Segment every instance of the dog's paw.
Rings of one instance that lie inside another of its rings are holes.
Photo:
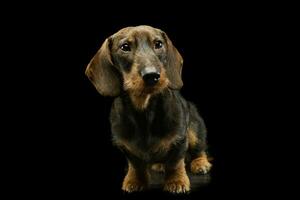
[[[152,170],[158,172],[163,173],[165,170],[164,164],[160,163],[155,163],[157,164],[153,164],[151,167]]]
[[[191,172],[196,174],[198,173],[205,174],[209,172],[212,166],[212,164],[208,161],[206,157],[205,158],[201,157],[194,159],[191,163]]]
[[[122,189],[124,191],[129,193],[133,192],[140,191],[144,190],[146,188],[146,184],[145,184],[138,180],[134,178],[129,178],[126,176],[123,182]]]
[[[183,176],[179,178],[166,181],[165,185],[164,186],[164,190],[173,193],[186,193],[190,191],[190,182],[188,177],[187,176]]]

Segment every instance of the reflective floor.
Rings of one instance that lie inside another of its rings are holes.
[[[200,188],[198,187],[204,186],[210,183],[211,179],[211,175],[209,173],[204,175],[201,174],[197,175],[187,172],[190,179],[192,189],[193,187],[193,189]],[[159,173],[151,170],[151,174],[150,189],[153,189],[162,188],[163,181],[164,175],[163,173]]]

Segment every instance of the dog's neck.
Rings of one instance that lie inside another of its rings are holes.
[[[133,95],[129,95],[130,98],[132,103],[137,110],[141,110],[141,111],[146,109],[148,107],[150,99],[153,96],[150,94],[147,94],[139,96]]]
[[[154,100],[157,99],[162,95],[165,95],[170,93],[170,90],[167,88],[159,93],[153,94],[147,94],[139,95],[139,96],[131,94],[125,91],[121,94],[121,98],[128,102],[128,100],[134,109],[135,110],[140,112],[141,111],[145,111],[149,109],[153,103],[153,102],[157,102]]]

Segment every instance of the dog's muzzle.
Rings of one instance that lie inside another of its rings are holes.
[[[143,79],[147,87],[148,86],[153,86],[159,81],[160,77],[160,72],[154,67],[146,67],[142,69],[141,72],[140,72]]]

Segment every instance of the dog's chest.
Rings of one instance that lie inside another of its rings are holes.
[[[120,101],[120,105],[116,103],[113,111],[111,120],[113,137],[115,143],[136,156],[148,161],[151,161],[162,158],[168,154],[173,144],[180,140],[179,135],[183,135],[184,130],[182,113],[180,109],[180,104],[165,97],[158,97],[151,100],[147,109],[140,111],[134,110],[126,100]]]
[[[123,133],[121,138],[119,138],[122,145],[131,153],[145,160],[150,161],[154,161],[163,157],[167,154],[173,143],[178,139],[175,133],[175,131],[171,131],[168,125],[169,124],[168,119],[163,114],[157,115],[159,114],[152,112],[142,115],[138,115],[133,118],[129,117],[126,123],[126,128]]]
[[[180,139],[174,135],[167,135],[169,136],[161,137],[157,138],[157,137],[150,136],[146,137],[142,137],[138,139],[128,140],[123,139],[119,140],[119,145],[120,145],[124,148],[130,153],[148,162],[157,162],[164,158],[167,155],[173,144],[174,144]]]

